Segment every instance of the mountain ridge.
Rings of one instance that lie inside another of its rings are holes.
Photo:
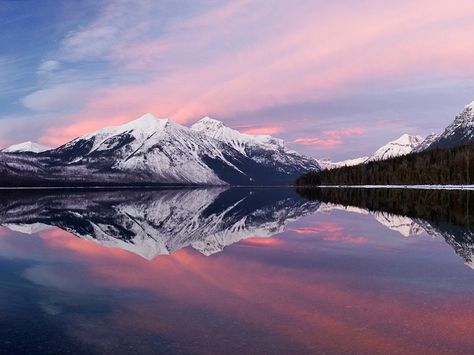
[[[315,159],[300,154],[286,148],[283,141],[269,136],[255,136],[244,134],[227,127],[221,122],[208,117],[198,122],[214,125],[214,133],[210,128],[204,131],[198,126],[186,127],[167,119],[159,119],[150,114],[145,114],[139,118],[119,126],[106,127],[78,137],[59,147],[32,155],[26,152],[5,153],[0,155],[0,170],[4,176],[0,177],[0,184],[15,184],[19,186],[38,185],[82,185],[133,184],[144,185],[148,184],[219,185],[291,184],[304,172],[319,170],[319,165]],[[230,133],[233,141],[228,138]]]

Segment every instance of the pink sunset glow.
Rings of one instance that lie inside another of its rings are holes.
[[[149,112],[159,117],[168,117],[182,124],[189,124],[206,115],[216,116],[231,127],[255,126],[245,131],[251,134],[274,134],[312,155],[324,150],[341,155],[348,136],[355,149],[365,153],[404,133],[425,135],[431,130],[444,128],[459,108],[474,97],[466,78],[474,73],[472,62],[474,50],[471,44],[474,9],[472,1],[458,0],[453,3],[439,0],[384,2],[368,0],[351,4],[343,1],[327,3],[300,1],[262,1],[257,4],[243,0],[196,8],[184,17],[163,17],[163,28],[157,28],[154,15],[155,3],[147,0],[134,5],[108,1],[84,24],[66,33],[54,51],[45,54],[49,64],[39,63],[40,87],[17,99],[33,117],[47,117],[47,123],[28,137],[20,127],[1,139],[11,143],[21,138],[37,139],[44,143],[58,145],[94,129],[127,121]],[[102,63],[101,70],[80,71],[83,65],[92,62]],[[420,97],[417,106],[402,105],[403,97]],[[381,119],[393,121],[390,131],[376,125]],[[366,100],[351,111],[351,100],[362,96]],[[447,102],[442,113],[429,102]],[[459,94],[455,101],[450,95],[457,86]],[[348,126],[359,130],[344,133]],[[330,104],[331,111],[319,109]]]

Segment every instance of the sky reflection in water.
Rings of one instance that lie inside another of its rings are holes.
[[[226,247],[224,251],[205,256],[191,247],[182,248],[169,255],[161,255],[151,260],[118,248],[108,248],[95,241],[81,239],[56,227],[28,235],[0,227],[0,261],[2,268],[0,279],[0,341],[4,351],[98,353],[130,353],[183,352],[187,353],[234,352],[256,353],[355,352],[425,353],[468,352],[474,345],[471,331],[474,327],[474,273],[440,236],[433,237],[411,225],[411,232],[420,233],[406,237],[407,225],[401,226],[398,219],[392,220],[391,230],[362,209],[352,212],[323,203],[310,214],[288,224],[285,231],[270,238],[247,238]],[[260,227],[268,226],[270,222],[261,220]]]

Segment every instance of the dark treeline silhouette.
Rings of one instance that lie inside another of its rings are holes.
[[[454,225],[470,230],[474,230],[474,191],[464,190],[430,190],[408,189],[396,189],[332,188],[318,188],[298,187],[297,191],[302,197],[313,200],[363,208],[372,211],[382,211],[428,221],[434,226],[443,227]]]
[[[375,161],[354,166],[308,173],[300,177],[295,183],[299,186],[330,185],[402,185],[425,184],[474,184],[474,143],[458,147],[446,149],[436,149],[415,153],[380,161]]]

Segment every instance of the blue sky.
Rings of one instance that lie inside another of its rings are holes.
[[[247,0],[225,1],[47,1],[26,1],[0,1],[0,146],[30,140],[52,145],[59,145],[81,134],[108,125],[122,123],[149,112],[159,117],[168,117],[187,125],[206,115],[220,119],[230,126],[251,133],[268,133],[285,139],[292,148],[316,157],[349,158],[371,153],[381,145],[405,133],[425,135],[443,129],[465,105],[474,100],[474,51],[472,44],[474,5],[471,1],[458,0],[449,2],[437,0],[405,1],[317,1]]]

